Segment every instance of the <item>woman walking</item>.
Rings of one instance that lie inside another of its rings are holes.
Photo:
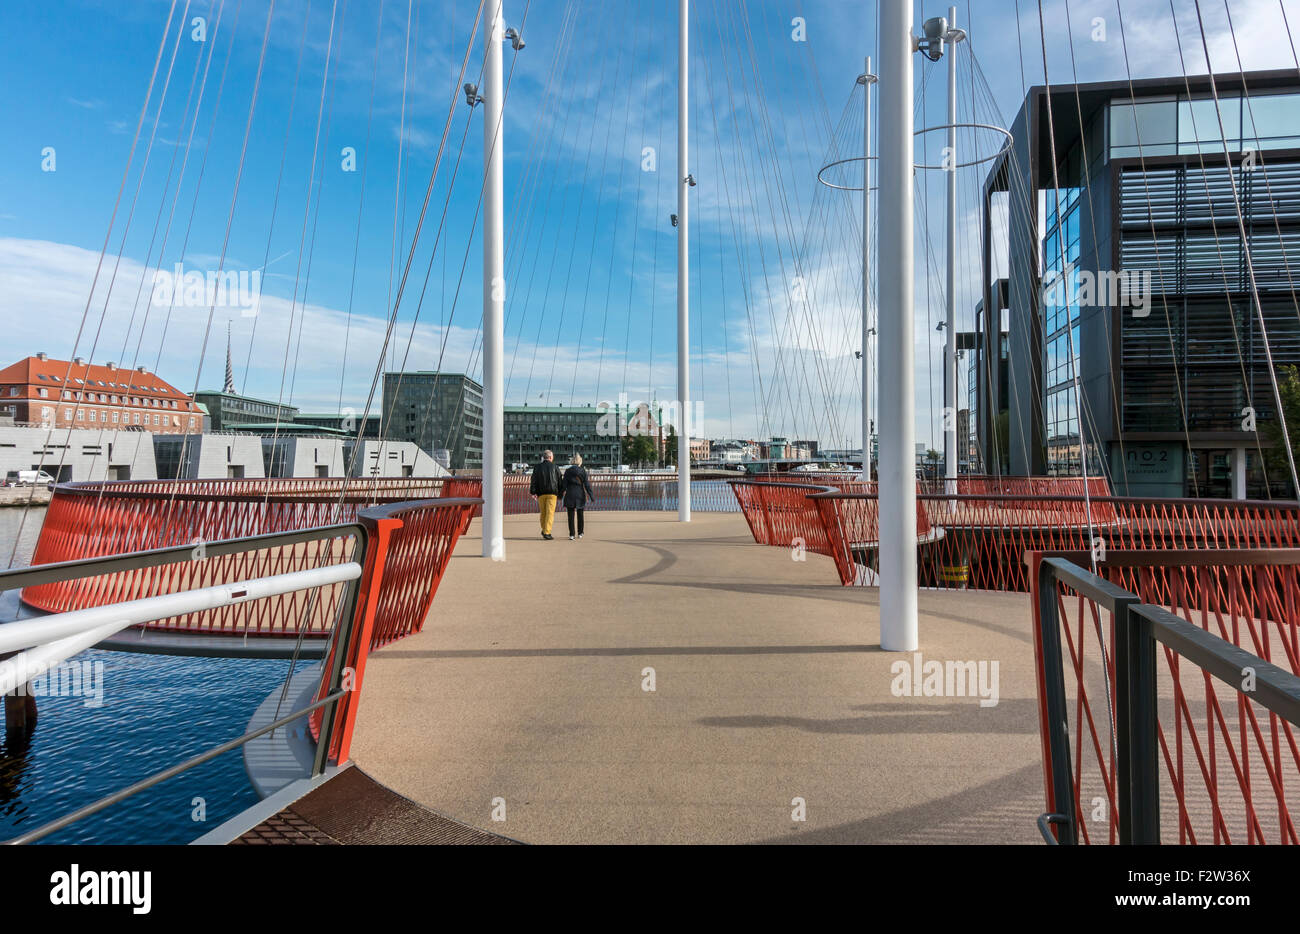
[[[574,454],[571,465],[565,471],[562,484],[563,496],[563,503],[567,511],[570,541],[575,540],[575,512],[576,514],[576,538],[582,538],[584,531],[584,510],[588,500],[595,503],[595,497],[591,487],[586,469],[582,465],[582,458],[580,454]]]

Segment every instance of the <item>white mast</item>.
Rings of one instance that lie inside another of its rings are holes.
[[[947,494],[955,494],[958,469],[957,394],[958,390],[957,341],[955,322],[956,293],[957,211],[957,102],[956,95],[957,73],[957,58],[953,47],[948,49],[948,106],[947,148],[943,164],[947,173],[946,290],[946,324],[944,362],[944,406],[943,419],[946,489]],[[956,7],[950,7],[948,13],[948,30],[944,40],[953,45],[965,35],[955,28]]]
[[[863,237],[862,254],[862,420],[863,458],[861,478],[865,481],[871,480],[871,405],[874,376],[871,366],[870,339],[873,330],[870,323],[870,260],[871,238],[870,229],[871,97],[871,87],[877,80],[872,71],[871,57],[866,57],[864,73],[857,81],[864,86],[863,177],[862,222]]]
[[[504,561],[503,506],[504,427],[503,320],[505,294],[503,228],[503,176],[502,153],[503,119],[502,45],[504,37],[503,0],[489,0],[483,88],[485,172],[484,188],[483,285],[483,328],[484,362],[482,495],[484,500],[482,522],[482,556]]]
[[[879,609],[881,645],[885,651],[914,651],[918,646],[917,602],[913,310],[913,45],[910,24],[911,0],[880,0],[881,97],[879,147],[879,221],[881,229],[890,233],[879,243],[879,386],[881,397],[891,401],[879,411],[879,557],[880,587]]]
[[[677,345],[679,421],[678,430],[678,503],[679,521],[688,522],[691,517],[690,486],[690,430],[689,349],[689,207],[688,188],[695,183],[689,172],[688,153],[688,125],[689,103],[688,80],[689,30],[689,0],[679,0],[679,15],[678,157],[677,166],[678,209],[677,280]]]

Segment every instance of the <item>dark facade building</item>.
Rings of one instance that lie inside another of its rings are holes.
[[[991,469],[1001,461],[1013,475],[1079,475],[1086,447],[1088,474],[1106,474],[1118,495],[1284,496],[1290,483],[1264,465],[1267,443],[1254,427],[1278,419],[1265,348],[1271,349],[1274,369],[1300,363],[1300,314],[1289,268],[1300,270],[1300,84],[1294,70],[1073,85],[1031,89],[1012,127],[1011,149],[994,163],[984,189],[984,309],[1003,304],[992,271],[990,235],[995,204],[1007,213],[1006,382],[993,375],[979,384],[976,432]],[[1002,335],[988,323],[982,329],[979,370],[1001,353],[992,343]],[[998,450],[997,412],[1006,409],[1005,451]]]
[[[478,470],[483,467],[483,385],[462,374],[427,371],[385,372],[381,429],[386,439],[413,442],[445,467],[452,469]]]
[[[544,450],[553,450],[556,463],[566,464],[574,453],[581,454],[588,469],[614,468],[620,463],[620,439],[618,435],[618,414],[612,409],[583,406],[505,406],[504,415],[505,456],[510,462],[537,465]]]
[[[260,425],[272,430],[277,423],[293,423],[299,413],[296,407],[230,392],[209,391],[196,392],[194,399],[205,406],[210,418],[212,431],[256,431]]]

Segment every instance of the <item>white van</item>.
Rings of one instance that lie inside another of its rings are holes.
[[[27,470],[23,471],[19,471],[16,485],[21,486],[49,485],[55,483],[55,478],[43,470]]]

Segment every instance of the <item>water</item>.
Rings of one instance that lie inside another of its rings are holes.
[[[649,510],[676,511],[678,507],[677,482],[671,477],[651,481],[628,479],[611,480],[607,474],[600,474],[592,484],[598,502],[594,510]],[[691,479],[692,510],[702,512],[739,512],[739,506],[726,479]],[[520,485],[518,502],[521,512],[531,512],[535,507],[527,497],[526,486]]]
[[[87,683],[102,686],[102,707],[94,697],[38,697],[39,724],[25,745],[0,739],[0,840],[8,838],[59,817],[160,770],[243,734],[253,712],[265,697],[282,685],[289,668],[288,660],[207,659],[110,652],[91,649],[74,658],[90,676]],[[258,801],[244,771],[242,753],[237,749],[45,838],[50,843],[187,843]],[[6,564],[18,533],[21,509],[0,509],[0,564]],[[30,562],[44,508],[31,510],[19,539],[15,567]],[[0,600],[0,619],[14,619],[18,604],[13,593]],[[102,664],[102,681],[94,676]]]

